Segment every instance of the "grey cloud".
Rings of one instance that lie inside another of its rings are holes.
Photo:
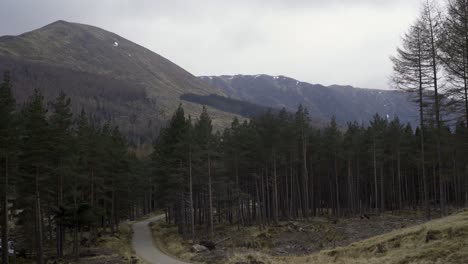
[[[275,10],[307,9],[356,6],[365,6],[375,8],[391,8],[399,6],[409,1],[401,0],[390,1],[386,0],[238,0],[234,1],[206,0],[102,0],[75,0],[71,1],[63,0],[2,0],[0,11],[0,20],[2,27],[0,27],[0,34],[7,32],[16,32],[39,21],[44,23],[56,19],[63,18],[73,21],[96,21],[122,19],[144,19],[171,18],[197,20],[210,18],[217,19],[221,14],[239,11],[247,12],[256,8],[259,14]]]
[[[289,75],[305,81],[328,84],[337,83],[385,89],[391,68],[388,60],[406,27],[417,14],[420,0],[238,0],[234,1],[208,0],[76,0],[0,0],[0,35],[17,34],[40,27],[59,19],[95,25],[114,32],[145,46],[175,62],[195,74],[203,75],[218,74],[253,74],[260,73]]]

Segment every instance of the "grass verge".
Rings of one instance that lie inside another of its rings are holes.
[[[177,231],[177,227],[166,223],[162,220],[150,223],[150,227],[153,237],[155,243],[161,251],[168,255],[172,256],[178,259],[189,262],[193,262],[191,258],[195,255],[190,252],[191,246],[190,241],[185,240],[179,235]]]

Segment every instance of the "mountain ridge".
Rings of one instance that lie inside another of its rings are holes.
[[[179,104],[183,104],[184,110],[194,118],[200,114],[203,104],[207,105],[215,127],[219,129],[228,126],[234,117],[247,117],[260,113],[269,108],[276,109],[284,108],[293,113],[300,103],[308,108],[313,120],[327,121],[334,115],[341,124],[351,121],[368,122],[376,112],[389,117],[400,116],[403,122],[414,122],[415,118],[408,116],[414,109],[402,101],[407,98],[400,92],[358,88],[350,86],[312,84],[284,76],[256,75],[231,75],[196,77],[176,64],[144,47],[113,33],[94,26],[59,20],[43,27],[15,36],[0,36],[0,71],[11,70],[17,99],[21,103],[36,89],[42,90],[47,101],[51,101],[62,91],[72,98],[74,112],[78,113],[82,109],[94,114],[100,122],[111,122],[116,124],[136,142],[151,141],[155,133],[170,117]],[[238,101],[226,101],[222,97],[231,98]],[[184,96],[191,95],[191,100],[184,100]],[[229,106],[222,106],[226,102]]]
[[[342,124],[354,121],[361,123],[368,123],[373,117],[377,113],[384,117],[391,118],[399,117],[402,122],[417,125],[417,113],[409,95],[401,91],[395,90],[385,90],[362,88],[356,88],[348,85],[344,86],[336,85],[325,86],[320,84],[312,84],[281,75],[277,76],[272,76],[264,74],[252,75],[240,75],[199,76],[199,78],[224,91],[228,97],[272,108],[285,108],[290,111],[296,110],[299,105],[306,106],[313,117],[323,120],[328,120],[334,117]]]

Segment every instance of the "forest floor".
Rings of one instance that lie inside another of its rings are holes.
[[[128,221],[120,223],[119,227],[119,231],[112,236],[108,233],[105,234],[101,231],[99,232],[97,241],[94,243],[87,242],[86,239],[82,240],[82,244],[80,252],[80,257],[77,261],[70,258],[54,262],[60,264],[60,263],[75,264],[129,264],[146,263],[136,255],[132,242],[133,232],[132,225],[138,221],[142,221],[153,217],[162,213],[160,210],[140,218],[135,221]]]
[[[97,239],[95,242],[91,242],[84,238],[81,241],[80,254],[80,258],[76,259],[70,256],[60,259],[49,260],[50,263],[55,263],[59,264],[63,263],[72,264],[101,264],[105,263],[122,264],[128,264],[139,263],[139,262],[131,245],[132,233],[131,222],[124,222],[119,225],[119,230],[112,237],[110,233],[104,233],[99,230]],[[71,241],[68,241],[67,248],[71,248]]]
[[[463,222],[464,226],[460,225],[460,230],[454,228],[451,232],[464,232],[468,227],[468,213],[463,213],[454,218],[446,218],[426,223],[422,214],[406,212],[400,212],[396,214],[386,214],[382,216],[372,215],[368,218],[352,218],[336,219],[324,217],[315,217],[308,220],[282,222],[277,225],[267,227],[262,229],[257,227],[216,226],[213,242],[225,240],[217,245],[215,250],[198,252],[192,252],[192,241],[188,241],[179,236],[176,228],[161,221],[153,223],[151,227],[157,243],[165,252],[180,259],[194,263],[380,263],[416,263],[414,262],[389,262],[382,258],[384,254],[379,252],[384,251],[390,255],[389,244],[372,244],[373,241],[395,240],[392,251],[399,242],[402,246],[400,250],[404,250],[408,239],[416,244],[426,245],[424,240],[426,233],[435,228],[448,228],[457,221]],[[354,261],[349,260],[343,252],[352,252],[345,249],[349,244],[351,249],[361,244],[364,249],[363,257]],[[206,229],[201,229],[197,233],[197,242],[201,240],[208,240]],[[370,258],[372,254],[377,254],[375,262],[367,262],[363,260]],[[420,237],[412,237],[416,229]],[[396,256],[403,256],[403,252],[398,252]],[[378,236],[368,241],[364,239]],[[468,233],[463,239],[468,239]],[[382,238],[377,237],[386,233]],[[454,263],[468,263],[467,262],[452,262]]]

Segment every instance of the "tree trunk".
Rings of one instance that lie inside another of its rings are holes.
[[[423,186],[424,200],[427,220],[431,218],[430,214],[429,199],[429,190],[427,184],[427,177],[425,169],[425,145],[424,140],[425,142],[424,135],[424,119],[423,84],[422,61],[422,52],[421,47],[422,43],[418,42],[418,66],[419,88],[418,94],[419,96],[419,108],[420,130],[420,140],[421,154],[420,152],[421,158],[421,167]],[[418,37],[418,41],[420,41],[420,37]]]
[[[400,150],[398,150],[397,153],[397,166],[398,184],[398,194],[399,206],[399,210],[402,210],[403,206],[402,191],[401,167],[401,163]]]
[[[64,231],[62,226],[61,223],[57,223],[56,229],[57,249],[57,255],[60,257],[64,256],[63,255],[63,244],[64,236],[63,231]],[[57,207],[58,206],[59,210],[63,204],[63,176],[61,168],[62,168],[61,160],[60,158],[59,164],[58,187]]]
[[[38,264],[44,264],[43,243],[43,230],[42,221],[41,206],[39,190],[39,169],[36,165],[35,186],[35,208],[36,222],[36,241],[37,253],[36,260]]]
[[[8,251],[8,241],[9,237],[8,230],[8,195],[9,175],[8,156],[6,156],[5,159],[5,165],[4,186],[3,199],[2,204],[3,202],[2,229],[2,249],[3,247],[2,256],[2,263],[8,264],[9,262]]]
[[[112,236],[114,236],[116,223],[115,224],[116,214],[115,206],[116,208],[115,201],[116,197],[115,196],[115,187],[114,178],[112,174],[111,185],[111,189],[112,187],[111,194],[111,215],[109,221],[111,233]]]
[[[258,210],[258,206],[260,203],[260,199],[259,188],[257,179],[254,178],[255,188],[256,199],[254,211],[253,212],[255,215],[256,224],[258,225],[262,224],[260,222]]]
[[[441,156],[441,140],[442,124],[440,116],[440,106],[438,86],[437,54],[435,40],[434,26],[431,11],[428,5],[427,9],[429,28],[430,32],[431,50],[431,54],[433,75],[434,93],[435,109],[435,113],[437,129],[437,138],[436,142],[437,154],[437,172],[439,180],[439,187],[440,205],[441,215],[443,216],[446,214],[445,209],[445,205],[444,182],[443,177],[441,171],[442,167]]]
[[[377,169],[376,150],[376,139],[374,134],[373,139],[373,157],[374,181],[375,200],[375,211],[378,212],[378,192],[377,173]]]
[[[277,180],[277,174],[276,153],[277,152],[273,151],[273,189],[274,195],[273,199],[274,207],[274,222],[277,226],[279,220],[278,217],[278,199]]]
[[[242,205],[241,200],[240,186],[239,179],[239,159],[237,151],[235,154],[235,169],[236,187],[236,193],[238,205],[239,206],[238,221],[240,221],[241,225],[244,226],[244,217]]]
[[[209,219],[210,229],[210,238],[213,238],[214,236],[213,214],[213,208],[212,191],[212,187],[211,168],[211,158],[212,157],[208,156],[208,182],[209,200],[209,215],[210,221]]]
[[[348,204],[350,206],[350,210],[353,215],[355,212],[355,202],[353,192],[354,194],[354,184],[352,180],[352,174],[351,161],[351,157],[348,157],[347,165],[348,173],[348,193],[349,197]]]
[[[337,216],[341,216],[340,194],[339,187],[338,172],[337,155],[335,151],[334,158],[334,164],[335,188],[335,192],[336,198],[335,196],[336,202]]]
[[[291,150],[290,157],[289,171],[290,181],[290,187],[289,191],[290,195],[289,206],[288,218],[291,218],[292,216],[294,200],[293,201],[294,194],[293,190],[294,184],[293,165],[293,155]]]
[[[78,218],[77,213],[78,207],[77,202],[78,182],[76,174],[74,177],[73,190],[73,201],[74,205],[73,212],[73,256],[76,258],[80,257],[79,256],[79,250],[78,231],[78,227],[79,229],[78,222]]]
[[[309,203],[308,179],[307,156],[307,141],[305,133],[304,128],[303,122],[301,122],[301,130],[302,148],[303,168],[303,189],[302,193],[303,197],[303,215],[306,219],[308,217]]]
[[[382,215],[385,211],[385,199],[384,182],[384,174],[383,165],[381,162],[380,167],[380,187],[381,201],[380,199],[381,205],[381,213]]]
[[[194,210],[193,191],[193,187],[192,168],[192,149],[190,144],[189,146],[189,188],[190,188],[189,192],[190,198],[189,196],[190,206],[190,211],[191,237],[192,241],[195,241],[195,227]]]

